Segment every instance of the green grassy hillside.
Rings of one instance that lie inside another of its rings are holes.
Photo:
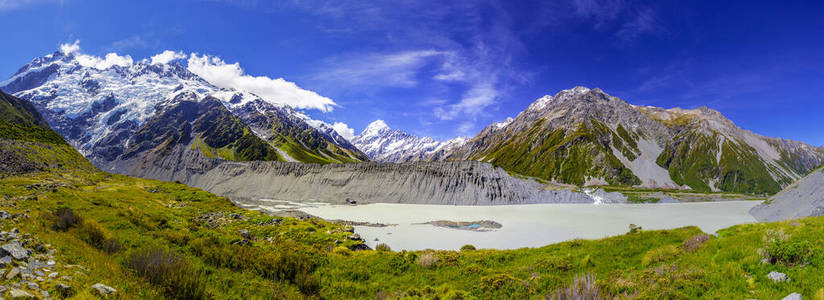
[[[576,131],[568,132],[563,129],[548,130],[543,119],[535,122],[529,130],[525,130],[486,150],[475,153],[469,159],[486,161],[512,172],[533,177],[578,185],[583,185],[588,179],[595,178],[603,179],[611,185],[628,186],[640,184],[640,180],[627,168],[618,159],[612,152],[610,145],[614,145],[628,157],[634,157],[638,152],[635,138],[622,127],[616,133],[603,123],[593,119],[579,124]]]
[[[178,184],[93,172],[46,172],[0,180],[0,195],[7,205],[1,210],[27,216],[2,221],[2,231],[14,228],[31,235],[31,244],[48,244],[58,264],[51,270],[72,278],[58,277],[38,284],[55,295],[57,283],[74,287],[77,299],[89,297],[91,284],[100,283],[113,287],[123,299],[181,297],[227,299],[256,298],[315,299],[540,299],[563,290],[586,274],[594,277],[590,285],[605,296],[642,299],[739,298],[777,299],[796,291],[809,298],[824,292],[824,217],[776,223],[741,225],[720,231],[717,237],[706,236],[696,228],[638,232],[599,240],[576,240],[534,249],[439,251],[352,251],[358,241],[349,240],[346,227],[315,219],[303,220],[275,217],[234,207],[227,199]],[[171,267],[145,272],[152,256],[173,257]],[[776,284],[765,276],[771,271],[785,272],[793,281]],[[68,210],[82,222],[64,222]],[[5,283],[21,282],[18,277]]]
[[[78,299],[93,299],[100,284],[116,289],[111,299],[566,299],[598,294],[588,299],[736,299],[741,298],[778,299],[796,291],[806,298],[824,299],[824,217],[734,226],[709,237],[695,227],[654,231],[632,230],[624,235],[597,240],[575,240],[532,249],[505,250],[477,249],[467,245],[460,251],[393,251],[384,245],[375,250],[363,250],[362,241],[351,235],[352,228],[313,218],[303,219],[275,217],[235,207],[228,199],[179,184],[109,174],[97,171],[64,141],[48,138],[52,133],[29,135],[18,132],[0,137],[5,146],[22,154],[22,163],[40,164],[42,168],[20,172],[0,172],[0,235],[4,249],[24,248],[3,261],[0,296],[11,299],[13,295]],[[3,116],[6,123],[46,128],[30,110],[6,104]],[[766,277],[771,271],[782,272],[792,280],[777,283]],[[9,165],[9,156],[5,156],[1,165]]]
[[[64,140],[59,134],[52,130],[43,118],[30,103],[7,94],[0,91],[0,162],[0,177],[12,174],[17,174],[54,169],[84,169],[89,170],[93,168],[90,163]]]

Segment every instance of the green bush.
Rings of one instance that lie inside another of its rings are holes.
[[[266,250],[250,246],[232,245],[225,245],[213,239],[200,239],[192,242],[192,246],[197,254],[203,258],[206,263],[218,267],[223,267],[241,272],[252,271],[263,277],[280,281],[286,281],[294,283],[303,291],[315,292],[317,290],[313,287],[315,278],[308,278],[314,271],[318,263],[315,256],[305,252],[299,244],[291,242],[282,242],[278,248]]]
[[[114,253],[120,251],[121,247],[120,243],[116,240],[110,237],[104,228],[99,223],[92,219],[84,221],[76,233],[79,239],[80,239],[92,246],[107,253]]]
[[[162,249],[155,248],[151,249],[146,249],[135,252],[130,256],[126,265],[138,275],[145,278],[151,283],[160,286],[170,298],[181,299],[206,299],[204,276],[184,257]]]
[[[642,259],[642,265],[646,267],[652,265],[662,262],[674,259],[681,251],[674,245],[668,245],[660,248],[654,249],[647,252]]]
[[[462,251],[471,251],[476,250],[476,247],[472,245],[468,244],[463,246],[459,249]]]
[[[382,252],[390,252],[391,250],[390,246],[384,243],[377,244],[375,250]]]
[[[812,249],[812,245],[808,240],[792,241],[777,239],[769,242],[765,249],[767,253],[768,259],[773,264],[778,263],[790,266],[793,265],[797,265],[805,263],[813,253]]]
[[[56,219],[53,228],[59,231],[65,231],[71,228],[78,227],[82,222],[82,218],[74,213],[73,210],[67,207],[59,207],[55,212]]]

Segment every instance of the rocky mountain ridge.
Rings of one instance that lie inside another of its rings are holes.
[[[138,133],[145,130],[146,122],[160,113],[167,107],[175,106],[181,95],[194,95],[190,98],[204,99],[210,97],[229,110],[230,114],[240,117],[244,127],[250,126],[258,116],[282,116],[275,121],[281,126],[294,129],[278,133],[279,139],[269,139],[276,128],[272,126],[257,127],[250,132],[266,142],[268,148],[280,154],[270,159],[290,160],[324,163],[349,162],[364,160],[366,156],[342,138],[325,123],[312,119],[288,106],[272,104],[249,92],[218,88],[191,72],[179,62],[155,63],[145,60],[132,63],[100,66],[85,63],[75,54],[58,51],[34,60],[20,69],[15,75],[0,84],[0,88],[32,103],[43,115],[50,125],[94,164],[101,167],[111,166],[117,161],[124,150],[141,141],[135,138]],[[222,126],[241,126],[232,123],[231,118],[220,118],[212,121],[229,121]],[[253,105],[255,114],[248,113]]]
[[[718,191],[753,193],[773,193],[808,173],[824,161],[824,150],[796,141],[765,137],[740,128],[717,111],[704,107],[692,110],[634,106],[597,88],[574,87],[551,96],[539,98],[513,120],[488,126],[464,145],[444,156],[445,160],[477,160],[490,162],[513,172],[557,182],[581,185],[621,185],[660,188],[687,188],[703,192]]]

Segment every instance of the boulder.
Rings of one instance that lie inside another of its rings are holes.
[[[11,288],[7,296],[11,299],[37,299],[35,296],[21,289],[15,288]]]
[[[19,268],[15,267],[16,268],[12,268],[7,274],[6,272],[5,279],[7,280],[11,280],[16,277],[20,275],[20,273],[21,273]]]
[[[92,284],[91,289],[93,294],[104,297],[107,296],[115,294],[117,290],[101,283],[97,283],[93,285]]]
[[[30,253],[29,249],[25,249],[19,242],[11,242],[13,243],[8,243],[0,247],[0,256],[11,255],[14,259],[21,260],[27,260]]]
[[[240,235],[245,239],[249,239],[250,240],[252,239],[252,235],[250,234],[248,230],[242,229],[244,230],[239,230]]]
[[[772,271],[766,276],[770,279],[775,282],[785,282],[790,281],[790,279],[785,273],[775,272],[777,271]]]
[[[11,256],[7,255],[6,255],[1,258],[0,259],[0,267],[4,267],[8,265],[11,265],[12,261],[12,260]]]
[[[358,251],[367,250],[371,250],[371,248],[365,244],[361,243],[359,243],[349,246],[350,251],[351,250]]]
[[[782,299],[783,300],[802,300],[802,295],[797,293],[792,293]]]

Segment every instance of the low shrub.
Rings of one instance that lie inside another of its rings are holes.
[[[543,259],[535,266],[541,270],[552,272],[559,271],[566,271],[573,270],[574,266],[569,256],[561,257],[554,256]]]
[[[778,263],[789,266],[802,264],[806,263],[809,258],[812,254],[812,243],[806,240],[798,241],[791,241],[777,240],[765,246],[768,260],[773,264]]]
[[[223,267],[241,272],[252,271],[263,277],[280,281],[286,281],[296,284],[303,291],[313,292],[314,278],[308,278],[314,271],[318,264],[317,257],[309,254],[298,244],[284,241],[275,249],[264,249],[248,246],[236,245],[226,245],[212,239],[200,239],[192,242],[193,249],[208,264],[218,267]]]
[[[384,243],[377,244],[375,249],[376,251],[385,252],[390,252],[391,250],[390,246]]]
[[[438,262],[438,254],[433,251],[428,251],[421,254],[421,255],[417,257],[417,263],[421,266],[425,268],[431,268],[436,266]]]
[[[651,250],[646,253],[642,259],[642,265],[645,267],[666,261],[671,260],[677,257],[680,251],[675,245],[668,245],[655,249]]]
[[[459,264],[460,253],[453,251],[438,251],[438,262],[440,265],[447,266],[454,266]]]
[[[120,243],[116,240],[110,237],[104,228],[99,223],[92,219],[84,221],[76,233],[79,238],[95,248],[111,254],[120,251],[121,247]]]
[[[462,251],[471,251],[476,250],[476,247],[472,245],[468,244],[463,246],[459,249]]]
[[[157,248],[147,249],[136,251],[130,256],[126,265],[138,275],[146,279],[151,283],[160,286],[170,298],[181,299],[206,299],[205,285],[205,281],[202,273],[193,266],[185,257],[178,255],[173,252]]]
[[[73,210],[67,207],[61,207],[56,210],[54,214],[56,217],[55,223],[53,224],[53,228],[58,231],[66,231],[70,228],[78,227],[82,222],[82,218],[74,213]]]
[[[54,230],[61,231],[65,231],[78,226],[83,223],[83,219],[79,216],[74,213],[71,208],[66,207],[62,207],[57,209],[54,213],[56,219],[53,226]]]
[[[684,242],[681,247],[685,252],[692,252],[696,250],[707,241],[710,239],[709,235],[705,234],[700,234],[693,236],[686,240]]]

